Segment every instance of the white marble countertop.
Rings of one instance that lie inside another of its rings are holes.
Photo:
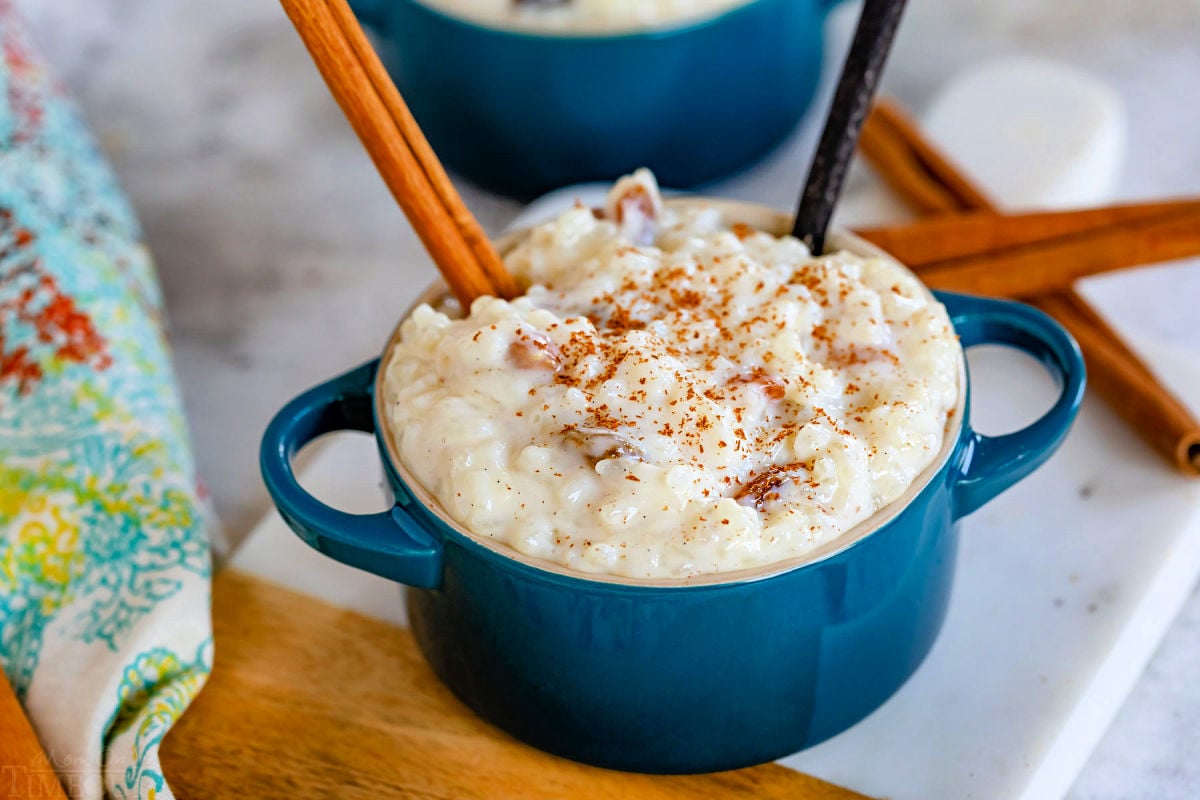
[[[255,464],[259,436],[272,412],[298,391],[376,353],[415,282],[427,279],[419,245],[327,94],[277,5],[233,0],[22,0],[45,47],[82,103],[142,217],[167,293],[177,363],[199,461],[232,539],[240,538],[268,506]],[[1028,52],[1074,63],[1105,79],[1119,92],[1132,116],[1130,159],[1121,193],[1128,198],[1200,193],[1200,108],[1192,101],[1200,68],[1200,9],[1195,0],[1047,2],[1043,0],[926,0],[911,6],[887,79],[887,90],[918,108],[951,70],[997,53]],[[1200,661],[1200,600],[1194,596],[1071,793],[1073,800],[1200,797],[1200,686],[1193,666]],[[719,193],[787,206],[801,181],[814,134],[811,122],[784,149],[747,174],[714,188]],[[519,210],[513,203],[466,188],[463,194],[487,226],[498,229]],[[1129,300],[1151,312],[1171,268],[1162,269],[1162,280],[1141,281]],[[1162,334],[1195,333],[1192,319],[1154,319]]]

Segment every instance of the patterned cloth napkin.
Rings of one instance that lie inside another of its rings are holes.
[[[210,560],[202,491],[198,489],[164,334],[160,293],[136,220],[79,115],[39,59],[8,0],[0,0],[0,664],[21,699],[66,789],[74,798],[169,798],[158,760],[158,744],[207,678],[211,665]]]

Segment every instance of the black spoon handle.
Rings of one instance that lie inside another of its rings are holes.
[[[874,97],[906,0],[865,0],[854,37],[837,86],[828,117],[801,196],[793,230],[795,236],[807,244],[814,255],[823,254],[827,230],[842,189],[861,129]]]

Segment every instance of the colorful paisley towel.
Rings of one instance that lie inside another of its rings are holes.
[[[210,561],[204,513],[161,322],[161,296],[136,220],[74,107],[45,71],[8,1],[0,0],[0,344],[0,664],[24,705],[65,787],[74,798],[169,798],[158,760],[158,743],[202,686],[211,666]],[[0,773],[0,796],[19,792],[20,776]]]

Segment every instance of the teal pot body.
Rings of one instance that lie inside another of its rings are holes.
[[[610,35],[557,35],[498,29],[455,18],[413,0],[351,0],[356,12],[376,35],[380,55],[435,150],[448,166],[489,189],[526,198],[572,183],[614,178],[643,166],[652,168],[663,186],[689,187],[733,173],[766,153],[792,130],[810,104],[821,73],[824,19],[832,0],[757,0],[714,17],[676,27]]]
[[[270,423],[261,453],[265,482],[283,517],[300,537],[327,556],[407,585],[409,618],[419,646],[435,672],[469,707],[507,732],[543,750],[599,766],[656,774],[726,770],[769,761],[817,744],[864,719],[901,687],[922,662],[938,635],[950,596],[958,547],[958,521],[1040,466],[1060,445],[1078,410],[1084,387],[1084,365],[1076,344],[1058,324],[1026,305],[940,293],[964,345],[1005,344],[1035,355],[1059,380],[1062,392],[1051,409],[1035,423],[1012,434],[992,438],[973,432],[966,414],[945,460],[924,486],[885,522],[836,551],[791,568],[682,586],[657,586],[572,574],[520,560],[461,531],[420,501],[401,477],[381,434],[375,400],[378,361],[366,364],[296,398]],[[375,431],[396,503],[390,511],[362,517],[322,505],[297,485],[289,462],[296,450],[321,434],[338,430]]]

